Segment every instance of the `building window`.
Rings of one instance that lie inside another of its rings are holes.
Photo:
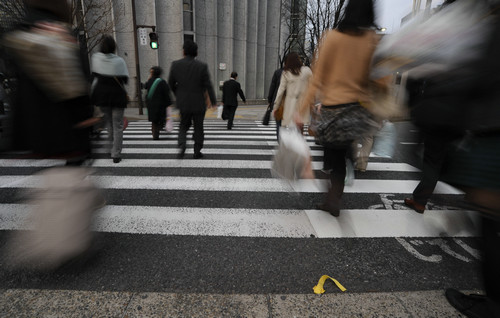
[[[193,32],[194,30],[193,15],[193,1],[191,0],[183,0],[183,23],[184,31],[189,31]]]
[[[194,35],[192,34],[184,34],[184,42],[187,42],[185,41],[190,40],[194,42]]]

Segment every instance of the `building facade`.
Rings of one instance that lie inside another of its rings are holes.
[[[126,60],[130,72],[129,95],[136,96],[138,79],[137,72],[142,83],[148,79],[150,66],[159,65],[164,69],[166,78],[172,61],[182,58],[182,45],[187,38],[193,40],[199,45],[198,59],[208,64],[209,71],[219,99],[222,95],[218,88],[221,83],[229,78],[231,72],[236,71],[239,75],[238,79],[248,99],[265,99],[273,73],[279,66],[279,58],[281,38],[281,0],[145,0],[135,1],[135,9],[132,1],[113,0],[115,35],[118,46],[118,54]],[[153,31],[150,26],[154,26],[159,39],[159,49],[153,50],[149,45],[149,33]],[[137,43],[138,59],[136,64],[135,43]],[[138,27],[134,31],[134,8],[135,10],[135,23]]]

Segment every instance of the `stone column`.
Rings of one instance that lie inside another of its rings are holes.
[[[274,71],[279,67],[279,61],[278,61],[280,42],[281,7],[280,0],[268,0],[267,9],[268,14],[267,19],[266,46],[265,71],[264,84],[267,91],[271,82]]]
[[[216,77],[218,82],[214,83],[218,98],[222,96],[221,92],[219,89],[220,82],[227,80],[233,67],[233,28],[234,6],[234,0],[217,0],[217,6],[218,46],[218,67],[221,62],[226,64],[226,70],[220,70],[219,66]]]
[[[234,38],[233,47],[234,45],[233,54],[233,65],[232,69],[228,70],[228,73],[235,71],[238,73],[238,79],[244,92],[246,92],[246,77],[247,67],[246,63],[247,45],[247,16],[248,12],[247,7],[247,0],[240,0],[234,2]]]
[[[117,48],[117,54],[125,60],[130,76],[128,85],[125,86],[130,97],[135,101],[136,97],[137,78],[136,73],[136,64],[134,42],[134,37],[132,9],[132,1],[122,1],[118,3],[113,0],[113,7],[115,19],[115,25]]]
[[[216,80],[217,72],[217,29],[217,0],[196,0],[195,5],[195,18],[196,24],[195,35],[195,41],[197,42],[199,50],[198,59],[203,62],[207,63],[214,89],[217,90],[217,84]]]
[[[248,99],[256,99],[256,95],[257,53],[257,47],[258,35],[257,31],[258,27],[258,18],[259,2],[254,0],[248,0],[247,17],[247,38],[246,61],[246,87],[245,94]]]
[[[150,47],[149,34],[153,30],[150,28],[145,28],[148,36],[146,45],[141,45],[139,35],[139,30],[137,31],[138,37],[137,44],[138,42],[141,79],[142,82],[145,83],[149,77],[149,69],[153,66],[158,66],[158,50],[155,50]],[[141,25],[156,26],[155,0],[136,0],[136,21],[138,26]]]
[[[259,4],[258,13],[257,31],[258,35],[257,40],[257,57],[256,80],[256,97],[260,99],[264,97],[269,87],[265,87],[266,47],[266,35],[267,13],[267,4],[268,0],[258,0]]]
[[[169,72],[172,61],[182,58],[183,56],[182,48],[183,44],[183,2],[178,0],[173,1],[169,0],[156,0],[157,31],[159,38],[159,47],[158,51],[159,57],[159,64],[163,69],[165,73],[165,77],[167,77]]]

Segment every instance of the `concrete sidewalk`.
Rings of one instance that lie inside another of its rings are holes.
[[[205,318],[220,317],[286,318],[299,317],[404,317],[439,318],[464,317],[449,305],[442,290],[432,291],[381,293],[341,293],[332,286],[324,286],[333,290],[320,295],[310,294],[303,295],[291,294],[272,294],[250,295],[228,294],[149,293],[59,290],[0,290],[0,317],[169,317],[201,317]]]

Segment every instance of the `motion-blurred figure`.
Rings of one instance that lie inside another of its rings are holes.
[[[14,145],[17,149],[30,151],[35,158],[57,158],[66,160],[68,166],[48,169],[32,177],[35,189],[29,193],[29,209],[33,211],[26,221],[25,229],[30,231],[15,231],[7,247],[7,259],[13,266],[40,269],[52,269],[80,255],[90,247],[92,240],[92,235],[89,229],[93,213],[96,207],[105,203],[87,177],[89,173],[87,168],[79,167],[90,154],[90,128],[95,122],[92,118],[92,108],[89,101],[87,81],[81,68],[78,46],[69,29],[70,9],[66,0],[26,0],[28,13],[25,19],[25,26],[6,35],[6,47],[15,59],[18,77],[18,93],[12,108],[14,113]]]

